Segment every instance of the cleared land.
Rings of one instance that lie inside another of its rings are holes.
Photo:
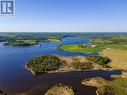
[[[60,39],[50,39],[50,38],[46,41],[51,42],[60,42]]]
[[[116,50],[110,49],[112,50],[103,50],[100,54],[103,56],[109,57],[112,61],[108,64],[114,69],[118,69],[127,70],[127,50]]]
[[[88,46],[80,47],[80,45],[78,44],[71,44],[69,45],[64,45],[58,46],[58,49],[69,51],[74,52],[84,52],[88,54],[90,54],[94,52],[99,52],[103,50],[104,49],[119,49],[126,50],[127,48],[127,46],[126,45],[112,44],[100,44],[95,47]]]

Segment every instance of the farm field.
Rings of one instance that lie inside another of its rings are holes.
[[[127,45],[123,45],[113,44],[99,44],[98,46],[94,47],[88,46],[82,47],[81,48],[79,44],[71,44],[69,45],[64,45],[58,46],[58,48],[64,50],[74,52],[83,52],[89,54],[93,53],[94,52],[99,52],[103,50],[104,49],[118,49],[127,50]]]
[[[127,64],[126,66],[127,62],[127,50],[103,50],[100,54],[103,56],[107,56],[108,57],[113,61],[110,62],[110,66],[115,69],[118,69],[127,70]]]

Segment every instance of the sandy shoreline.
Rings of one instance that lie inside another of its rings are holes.
[[[96,69],[91,69],[87,70],[75,69],[60,69],[58,70],[48,71],[47,74],[55,73],[59,73],[70,72],[79,72],[77,71],[83,72],[87,71],[98,70]],[[31,75],[37,75],[35,72],[30,69],[25,65],[25,68],[33,74]],[[44,74],[42,73],[44,72],[40,73],[40,74]]]

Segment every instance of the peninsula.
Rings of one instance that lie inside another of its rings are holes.
[[[110,59],[108,57],[94,56],[85,57],[81,56],[70,57],[57,55],[42,55],[44,56],[39,56],[32,59],[27,63],[25,67],[34,75],[38,74],[47,73],[62,72],[77,71],[93,70],[97,70],[101,68],[102,69],[106,69],[108,68],[108,64],[110,61]]]

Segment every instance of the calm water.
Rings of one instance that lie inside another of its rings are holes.
[[[31,95],[43,95],[43,93],[47,91],[50,87],[58,83],[62,83],[65,84],[70,85],[74,88],[77,93],[77,95],[86,95],[95,95],[95,92],[96,88],[92,87],[83,86],[80,82],[82,81],[80,80],[90,77],[103,77],[107,79],[111,79],[110,76],[112,74],[120,74],[120,72],[118,71],[106,72],[108,71],[96,71],[78,72],[59,73],[49,74],[45,74],[37,76],[32,76],[32,75],[29,71],[24,68],[25,64],[32,58],[36,56],[47,54],[56,54],[68,56],[75,56],[77,55],[88,56],[88,54],[77,52],[71,52],[59,50],[57,48],[58,45],[65,44],[70,44],[79,43],[88,42],[91,40],[89,39],[82,39],[70,37],[68,37],[63,39],[62,40],[62,41],[57,43],[49,42],[40,43],[39,45],[27,47],[17,47],[7,46],[3,46],[3,43],[0,43],[0,89],[10,94],[16,95],[20,93],[26,92]],[[96,52],[93,54],[97,54]],[[41,48],[40,46],[41,43]]]

